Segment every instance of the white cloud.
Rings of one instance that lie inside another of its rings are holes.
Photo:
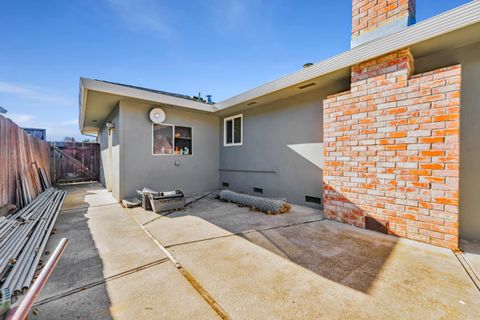
[[[79,121],[78,123],[78,119],[74,119],[66,121],[65,121],[60,124],[63,126],[71,126],[76,125],[78,128]]]
[[[29,114],[8,113],[7,113],[5,116],[8,118],[10,118],[13,122],[22,127],[26,127],[30,125],[32,122],[34,118],[34,116]]]
[[[0,93],[11,95],[27,99],[31,101],[44,102],[57,105],[68,106],[72,105],[74,101],[62,95],[52,92],[45,88],[37,86],[29,85],[0,81]]]
[[[263,11],[266,7],[262,0],[217,0],[209,2],[209,9],[213,12],[214,19],[219,27],[224,30],[233,30],[250,32],[261,19]]]
[[[47,121],[43,121],[30,114],[12,113],[8,113],[4,115],[9,118],[20,127],[24,127],[39,128],[46,129],[47,139],[53,141],[59,141],[63,140],[65,136],[71,136],[75,137],[80,142],[83,138],[79,131],[78,124],[78,120],[71,120],[60,122],[55,124]]]
[[[107,0],[110,4],[115,13],[117,13],[121,19],[134,29],[144,29],[155,32],[157,34],[163,37],[169,37],[173,34],[173,29],[167,21],[169,14],[166,9],[161,7],[159,1],[151,0]]]

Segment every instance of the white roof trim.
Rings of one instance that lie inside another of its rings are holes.
[[[210,112],[216,111],[213,105],[164,94],[153,92],[151,92],[137,88],[129,87],[121,85],[95,80],[85,78],[81,78],[80,80],[84,90],[89,90],[108,93],[123,96],[165,104]]]
[[[172,96],[159,93],[151,92],[140,89],[128,87],[116,84],[85,78],[80,78],[80,130],[83,131],[84,125],[85,108],[88,94],[88,90],[107,93],[137,99],[151,101],[157,103],[186,108],[200,111],[213,112],[218,111],[213,105],[209,104]]]
[[[312,79],[362,62],[384,54],[422,42],[436,37],[474,24],[480,22],[480,1],[473,1],[464,5],[416,24],[398,32],[361,45],[350,50],[301,70],[255,88],[215,104],[215,106],[218,110],[222,110],[292,86]]]

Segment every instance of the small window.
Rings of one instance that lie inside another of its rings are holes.
[[[175,154],[190,155],[193,153],[192,144],[192,127],[175,126]]]
[[[165,124],[153,124],[153,155],[193,155],[192,134],[192,127],[177,126]]]
[[[224,146],[231,146],[242,145],[243,135],[243,114],[230,117],[224,119]]]

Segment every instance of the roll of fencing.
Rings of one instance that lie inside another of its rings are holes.
[[[246,194],[238,193],[233,191],[227,190],[222,190],[219,195],[221,200],[231,202],[248,207],[254,210],[260,211],[269,214],[279,214],[284,213],[289,211],[290,206],[285,199],[275,199],[255,196]]]

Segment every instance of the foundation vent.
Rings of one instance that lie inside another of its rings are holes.
[[[227,182],[222,182],[222,186],[226,188],[230,187],[229,186],[229,183]]]
[[[309,203],[322,204],[322,199],[318,197],[309,196],[305,196],[305,202]]]
[[[263,188],[255,187],[253,189],[255,193],[258,193],[263,194]]]

